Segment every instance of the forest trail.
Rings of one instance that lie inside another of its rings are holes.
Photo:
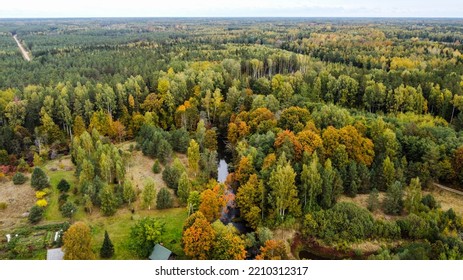
[[[17,35],[14,35],[13,37],[17,44],[25,60],[30,61],[31,61],[31,59],[28,52],[25,49],[22,45],[17,38]]]
[[[463,192],[461,191],[456,190],[437,183],[433,183],[433,185],[441,189],[454,193],[459,195],[463,195]]]

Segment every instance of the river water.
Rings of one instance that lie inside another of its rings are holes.
[[[235,199],[235,190],[227,185],[227,189],[225,191],[225,195],[227,198],[227,204],[224,208],[220,220],[226,225],[231,223],[240,233],[246,233],[250,230],[245,226],[244,222],[241,222],[240,216],[239,209],[236,208]],[[231,155],[226,152],[226,147],[224,139],[219,139],[218,152],[219,160],[217,181],[220,183],[225,183],[226,180],[229,173],[228,168],[228,164],[231,159]]]
[[[218,176],[217,180],[219,183],[223,183],[225,182],[228,175],[229,174],[228,169],[228,164],[225,159],[225,158],[219,160],[218,171]]]

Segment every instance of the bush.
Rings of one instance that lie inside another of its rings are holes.
[[[372,212],[375,212],[379,207],[380,206],[379,201],[379,193],[376,189],[376,188],[372,190],[368,197],[367,202],[367,209]]]
[[[61,193],[63,194],[60,194],[59,199],[60,204],[62,201],[63,205],[66,201],[67,203],[67,200],[69,196],[69,195],[65,193]]]
[[[438,204],[434,197],[430,194],[428,194],[422,198],[421,202],[431,210],[438,208],[439,205]]]
[[[5,202],[0,202],[0,210],[5,210],[7,208],[8,204]]]
[[[171,166],[166,166],[162,173],[162,178],[163,180],[169,188],[176,190],[178,187],[178,181],[181,174],[179,174],[177,170]]]
[[[46,192],[42,191],[37,191],[36,194],[35,193],[37,199],[43,199],[47,194]]]
[[[31,179],[31,186],[37,190],[40,190],[45,188],[49,186],[49,179],[42,169],[37,167],[36,167],[33,172]]]
[[[63,217],[70,218],[76,213],[77,209],[77,207],[71,202],[65,202],[60,208],[61,213]]]
[[[369,211],[358,206],[352,203],[341,202],[337,203],[332,209],[318,211],[311,214],[306,215],[303,231],[304,235],[309,236],[315,236],[324,240],[329,243],[332,242],[353,242],[366,239],[375,233],[375,222]]]
[[[70,187],[71,187],[69,183],[64,179],[61,179],[57,186],[58,190],[62,192],[66,192],[69,191]]]
[[[159,161],[160,160],[155,160],[154,165],[153,163],[152,169],[153,173],[158,174],[161,172],[161,167]]]
[[[48,202],[44,199],[40,199],[36,202],[36,206],[42,207],[42,208],[47,206],[48,204]]]
[[[30,209],[28,219],[32,224],[36,224],[37,223],[42,219],[44,210],[43,209],[43,208],[36,205],[37,206],[34,206]]]
[[[171,193],[166,188],[162,188],[159,192],[157,196],[156,205],[157,209],[164,209],[171,208],[173,203],[173,201]]]
[[[23,173],[19,172],[17,172],[13,177],[13,183],[16,185],[20,185],[24,184],[27,180],[27,178]]]
[[[21,158],[18,163],[17,170],[21,172],[28,172],[30,171],[30,167],[28,163],[22,158]]]

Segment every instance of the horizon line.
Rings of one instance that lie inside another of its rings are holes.
[[[0,20],[23,19],[251,19],[255,18],[262,19],[331,19],[399,19],[463,19],[463,17],[421,16],[408,17],[400,16],[93,16],[87,17],[83,16],[69,17],[55,17],[0,17]]]

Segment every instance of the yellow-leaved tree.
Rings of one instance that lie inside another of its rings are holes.
[[[96,258],[92,250],[91,245],[92,236],[91,238],[90,228],[84,223],[82,222],[75,222],[65,233],[63,238],[63,242],[64,260],[92,260]]]

